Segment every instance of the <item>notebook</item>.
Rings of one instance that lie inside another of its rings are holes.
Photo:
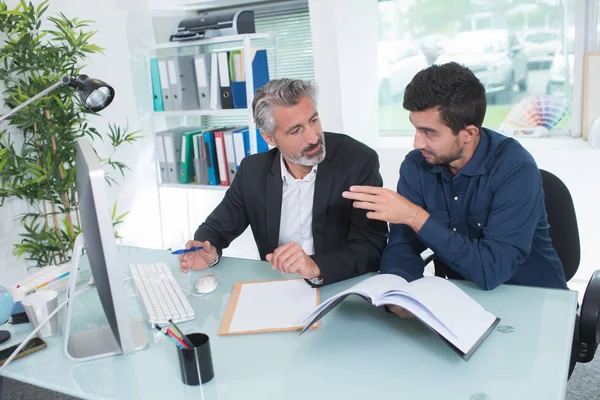
[[[287,279],[283,280],[247,282],[239,282],[235,284],[218,335],[228,335],[258,333],[282,331],[298,331],[303,329],[302,319],[319,304],[319,288],[313,288],[302,279]],[[318,323],[310,327],[315,329],[319,327]]]
[[[305,317],[305,326],[301,333],[310,328],[348,296],[352,294],[358,295],[376,306],[397,305],[409,311],[417,318],[439,335],[456,351],[466,360],[470,357],[498,323],[500,319],[487,311],[478,303],[450,281],[437,277],[425,277],[409,283],[404,279],[396,275],[390,274],[379,274],[363,281],[323,302]]]

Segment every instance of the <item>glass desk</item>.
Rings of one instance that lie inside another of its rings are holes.
[[[319,329],[308,331],[300,337],[296,331],[219,337],[217,333],[235,281],[282,279],[282,275],[265,262],[224,257],[215,269],[221,274],[217,291],[203,297],[189,297],[197,319],[179,324],[184,333],[203,332],[210,336],[215,378],[203,386],[204,399],[373,399],[377,398],[489,400],[504,399],[564,399],[577,299],[577,293],[570,291],[504,285],[492,291],[483,291],[466,282],[455,283],[487,309],[501,318],[501,322],[467,363],[430,330],[416,320],[403,320],[356,297],[349,297],[324,318]],[[98,399],[130,399],[201,398],[200,387],[185,386],[181,380],[176,348],[172,342],[165,340],[155,343],[153,339],[154,332],[148,328],[149,347],[129,356],[119,356],[83,363],[69,362],[64,355],[62,333],[48,339],[48,348],[13,362],[6,371],[6,377],[83,398]],[[173,268],[175,277],[189,289],[199,272],[186,275],[179,273],[177,258],[166,251],[119,247],[119,258],[123,271],[129,275],[128,263],[166,262]],[[76,329],[104,322],[97,293],[91,290],[77,297],[74,312]],[[364,276],[321,288],[322,301],[365,278]],[[31,329],[30,323],[11,327],[13,338],[3,348],[21,341]],[[142,312],[136,296],[128,299],[131,314],[141,318]],[[135,293],[129,281],[125,294]]]

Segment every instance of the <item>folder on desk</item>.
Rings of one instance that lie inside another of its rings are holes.
[[[319,304],[319,288],[312,288],[302,279],[294,279],[274,280],[272,281],[242,282],[235,283],[224,317],[219,330],[219,335],[230,335],[302,330],[302,319]],[[320,326],[318,322],[310,328],[315,330]]]
[[[152,89],[153,103],[153,111],[164,111],[164,107],[162,90],[160,76],[159,66],[157,57],[150,60],[150,68]]]
[[[199,105],[200,109],[206,110],[210,109],[210,82],[209,78],[210,74],[210,58],[209,54],[203,53],[204,54],[199,54],[194,57],[194,63],[196,78],[197,90],[199,101]]]

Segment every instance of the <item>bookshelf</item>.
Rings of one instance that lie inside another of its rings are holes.
[[[197,110],[175,111],[171,111],[153,112],[153,117],[157,118],[180,117],[208,116],[245,116],[251,110],[245,109],[232,109],[204,110]]]
[[[156,58],[165,58],[178,56],[215,53],[227,51],[243,50],[244,73],[247,104],[251,106],[254,95],[254,88],[252,64],[252,48],[258,47],[265,48],[270,47],[277,58],[277,47],[275,37],[267,33],[260,33],[214,37],[207,39],[160,43],[149,46],[146,63],[149,77],[148,87],[152,89],[151,59]],[[256,130],[251,107],[246,108],[222,109],[200,109],[169,111],[155,111],[151,112],[152,122],[152,137],[156,137],[157,132],[179,126],[198,126],[205,128],[212,124],[210,120],[215,118],[235,121],[232,125],[236,123],[246,125],[251,133]],[[159,171],[157,178],[159,187],[195,189],[214,189],[213,185],[183,184],[162,182]],[[250,153],[254,155],[257,151],[257,140],[256,135],[250,133]],[[148,95],[150,103],[149,108],[154,111],[152,101],[152,90]],[[271,46],[266,46],[265,41],[271,40]],[[277,74],[277,66],[275,65],[275,74]],[[154,144],[154,150],[156,155],[156,144]],[[209,96],[216,95],[211,92]]]
[[[195,126],[203,128],[219,125],[247,125],[251,131],[256,131],[251,106],[254,95],[254,89],[251,48],[265,48],[269,56],[270,79],[277,78],[277,36],[266,33],[237,35],[216,37],[204,40],[169,42],[169,35],[176,28],[178,20],[190,16],[188,9],[185,14],[177,13],[160,13],[153,17],[154,37],[156,44],[150,44],[145,48],[146,88],[142,107],[148,111],[145,130],[152,139],[153,158],[156,166],[157,197],[160,213],[160,224],[162,248],[179,246],[192,237],[196,228],[221,201],[229,187],[218,185],[202,185],[194,183],[184,184],[161,181],[161,174],[157,152],[156,133],[180,126]],[[214,53],[244,49],[242,60],[245,72],[247,108],[237,109],[201,109],[170,111],[154,111],[151,68],[150,63],[152,58],[165,58],[204,53]],[[250,231],[246,231],[237,241],[244,248],[253,246],[253,239]],[[257,144],[254,135],[250,135],[251,141],[250,145],[251,153],[256,153]]]

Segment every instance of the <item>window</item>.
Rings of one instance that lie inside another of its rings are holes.
[[[414,130],[402,105],[404,89],[418,71],[435,63],[458,62],[470,68],[486,88],[488,105],[484,126],[511,134],[569,134],[571,123],[571,97],[573,81],[573,63],[575,0],[564,0],[559,2],[535,1],[520,4],[511,0],[486,1],[480,0],[462,0],[458,3],[435,0],[407,1],[399,0],[383,1],[378,2],[379,11],[378,76],[379,84],[379,125],[382,136],[412,135]],[[545,114],[533,122],[527,117],[532,113]]]

